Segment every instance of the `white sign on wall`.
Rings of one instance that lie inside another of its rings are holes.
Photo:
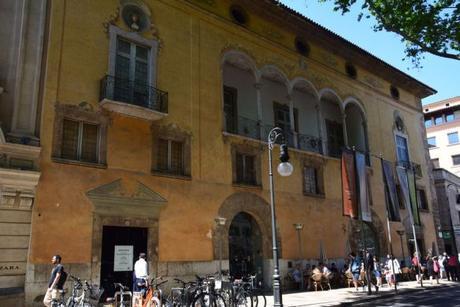
[[[114,272],[121,271],[132,271],[133,269],[133,246],[129,245],[115,245],[114,260]]]

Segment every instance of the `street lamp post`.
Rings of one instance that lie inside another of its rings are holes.
[[[281,128],[275,127],[270,132],[268,136],[268,146],[269,168],[270,199],[271,211],[273,258],[273,284],[274,306],[278,307],[282,307],[282,300],[279,267],[278,252],[276,230],[275,200],[274,197],[274,187],[272,165],[272,153],[274,145],[279,137],[284,140],[283,132]],[[289,162],[289,157],[286,144],[281,144],[280,149],[280,163],[277,168],[278,172],[281,176],[287,176],[291,175],[293,171],[293,167]]]
[[[403,238],[402,238],[405,233],[405,231],[403,230],[398,230],[396,231],[399,236],[400,236],[400,240],[402,253],[402,258],[404,261],[405,263],[405,258],[403,244]]]
[[[226,218],[217,216],[215,219],[215,222],[218,230],[220,234],[219,245],[219,279],[222,280],[222,248],[223,234],[222,229],[226,222]]]
[[[301,244],[301,232],[303,229],[304,225],[301,223],[294,223],[293,225],[297,233],[298,241],[299,255],[299,259],[301,262],[303,258]],[[304,280],[302,275],[301,282],[301,288],[303,291],[304,285]]]

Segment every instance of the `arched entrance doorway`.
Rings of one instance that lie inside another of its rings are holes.
[[[371,254],[380,256],[384,256],[380,254],[380,248],[378,238],[376,233],[372,226],[365,222],[362,222],[361,228],[359,233],[357,235],[358,250],[362,250],[366,249],[371,252]]]
[[[260,228],[254,218],[249,214],[245,212],[239,212],[233,219],[230,226],[228,235],[229,249],[229,265],[231,277],[239,278],[247,274],[255,275],[256,273],[258,281],[263,279],[263,259],[262,234]]]

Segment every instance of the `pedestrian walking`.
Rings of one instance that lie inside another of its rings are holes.
[[[457,281],[458,281],[458,260],[456,255],[450,255],[448,261],[447,265],[448,269],[447,270],[448,280]]]
[[[378,258],[374,254],[373,259],[373,273],[376,279],[376,283],[377,287],[381,287],[382,285],[382,269],[381,264]]]
[[[438,261],[438,257],[434,256],[435,257],[426,256],[430,259],[427,259],[427,271],[428,269],[429,278],[431,282],[431,284],[433,284],[433,280],[436,280],[436,283],[439,284],[439,276],[440,266]]]
[[[439,274],[441,279],[447,279],[447,275],[446,271],[448,259],[447,253],[445,251],[440,257],[439,255],[438,263],[439,261],[440,270],[440,274]]]
[[[147,290],[148,284],[148,265],[146,259],[146,254],[144,253],[140,253],[139,255],[139,259],[135,262],[134,267],[134,274],[133,274],[135,279],[134,281],[133,290],[136,292],[142,292],[143,297],[144,296]]]
[[[62,290],[68,274],[64,270],[64,268],[61,262],[62,259],[60,255],[53,256],[51,261],[53,265],[53,269],[51,271],[50,278],[48,283],[48,287],[44,297],[43,304],[47,307],[52,307],[52,300],[59,300],[60,296],[60,290]]]
[[[360,279],[360,275],[362,262],[360,257],[358,256],[353,252],[349,254],[350,262],[350,270],[352,274],[353,278],[353,283],[356,290],[357,292],[358,290],[358,283]]]

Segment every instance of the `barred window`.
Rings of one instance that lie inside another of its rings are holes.
[[[428,210],[428,201],[427,203],[426,193],[424,189],[417,189],[417,200],[418,208],[425,210]]]
[[[319,194],[318,192],[318,188],[317,171],[314,167],[306,166],[305,165],[303,170],[304,180],[304,193],[311,194]]]
[[[157,166],[158,170],[174,174],[184,175],[184,164],[183,143],[178,141],[162,139],[159,139],[158,148],[158,153]]]
[[[63,122],[62,141],[61,154],[61,158],[66,159],[87,162],[98,163],[98,141],[99,129],[98,125],[91,124],[80,121],[76,121],[68,119],[64,119]]]
[[[246,184],[251,185],[256,185],[257,183],[256,179],[255,162],[255,156],[251,155],[248,155],[240,153],[236,153],[236,183]]]

